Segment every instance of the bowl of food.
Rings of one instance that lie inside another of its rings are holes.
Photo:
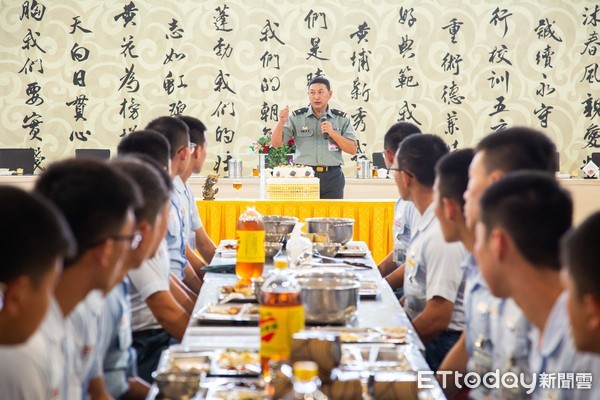
[[[157,386],[162,396],[166,398],[178,399],[181,398],[191,398],[196,395],[196,394],[199,389],[199,385],[204,373],[197,371],[188,370],[186,371],[174,371],[154,372],[153,375]]]
[[[297,217],[286,216],[270,215],[264,215],[263,218],[263,223],[265,230],[265,234],[268,241],[273,242],[282,242],[286,235],[292,232],[295,225],[298,221]]]
[[[341,245],[340,243],[328,242],[330,243],[314,243],[314,250],[320,255],[328,257],[335,257],[340,249]]]
[[[330,242],[345,244],[351,240],[353,236],[354,219],[346,218],[306,218],[307,226],[307,231],[310,233],[316,233],[327,234]]]
[[[346,324],[356,314],[358,305],[359,297],[360,282],[357,275],[344,271],[335,272],[316,268],[311,270],[304,271],[296,276],[301,287],[301,295],[305,313],[305,322],[315,324]]]

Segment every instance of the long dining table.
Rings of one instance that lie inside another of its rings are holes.
[[[368,299],[360,299],[356,315],[344,328],[407,328],[407,342],[398,346],[408,346],[412,351],[406,351],[405,355],[410,354],[409,360],[412,371],[431,371],[423,356],[424,345],[412,328],[410,320],[398,301],[390,286],[381,277],[374,261],[364,242],[351,242],[347,245],[366,249],[364,257],[338,257],[340,264],[344,261],[356,261],[369,265],[371,269],[351,267],[329,267],[333,268],[342,268],[358,275],[361,280],[369,280],[377,283],[377,295]],[[260,341],[259,328],[255,326],[248,326],[204,324],[194,316],[204,308],[218,303],[220,287],[233,285],[238,281],[235,273],[207,272],[191,319],[181,344],[176,346],[180,349],[204,350],[208,351],[227,348],[259,348]],[[235,264],[235,257],[220,250],[227,241],[222,241],[209,268]],[[438,383],[434,380],[426,382],[433,387],[420,390],[419,398],[434,399],[446,399]],[[266,260],[264,274],[268,274],[273,267],[272,261]],[[148,399],[154,399],[158,391],[154,387]],[[321,328],[334,329],[334,325]],[[308,326],[307,328],[318,329],[320,327]],[[316,264],[316,258],[312,261]]]

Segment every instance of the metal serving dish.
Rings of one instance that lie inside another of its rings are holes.
[[[357,275],[345,271],[335,272],[315,269],[298,273],[297,278],[301,288],[301,293],[302,301],[305,311],[305,322],[315,324],[346,324],[356,314],[358,306],[360,282]]]
[[[310,233],[328,233],[330,242],[345,244],[351,240],[353,236],[354,219],[346,218],[306,218],[307,226],[307,231]]]
[[[196,395],[199,389],[199,385],[203,375],[206,375],[199,372],[189,371],[180,371],[154,372],[153,375],[157,386],[161,394],[166,398],[178,399],[183,398],[190,398]]]
[[[281,251],[283,244],[280,242],[276,242],[266,241],[265,244],[265,257],[269,259],[272,259],[275,255]]]
[[[286,216],[268,215],[264,215],[263,218],[263,223],[265,230],[266,237],[269,242],[282,242],[286,235],[292,232],[295,225],[298,221],[297,217]]]
[[[331,242],[329,243],[315,243],[314,245],[314,249],[319,255],[329,257],[335,257],[337,254],[340,248],[340,243],[335,243]]]

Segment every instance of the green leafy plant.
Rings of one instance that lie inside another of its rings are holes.
[[[285,144],[279,147],[271,147],[272,132],[268,132],[257,140],[250,146],[249,146],[252,151],[257,154],[266,154],[265,165],[267,168],[271,168],[282,165],[288,165],[294,162],[292,157],[288,159],[287,155],[295,153],[296,148],[294,139],[293,137]]]

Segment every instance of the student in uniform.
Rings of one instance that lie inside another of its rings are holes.
[[[98,389],[107,390],[104,394],[108,394],[114,398],[143,399],[147,396],[149,389],[148,383],[137,376],[136,353],[132,345],[131,309],[128,297],[130,284],[126,276],[129,272],[138,269],[145,260],[154,256],[165,235],[168,215],[167,205],[170,198],[169,175],[154,161],[144,155],[122,157],[112,160],[111,165],[122,171],[134,180],[140,189],[144,199],[144,204],[135,210],[137,229],[141,236],[141,240],[137,248],[130,252],[125,262],[120,282],[108,293],[102,313],[102,327],[96,361],[97,380],[92,382]],[[91,398],[102,398],[96,395]]]
[[[175,341],[181,341],[194,306],[195,296],[187,290],[186,286],[170,273],[170,264],[168,246],[164,236],[154,256],[144,262],[140,268],[129,271],[127,275],[130,282],[129,291],[132,316],[131,322],[133,341],[133,346],[136,350],[138,374],[144,381],[152,382],[152,373],[156,368],[162,351]],[[145,154],[161,164],[161,170],[168,173],[170,169],[170,144],[163,135],[155,131],[147,130],[146,131],[134,132],[122,139],[117,151],[120,156],[127,154]],[[163,218],[163,222],[168,222],[171,215],[170,211],[171,203],[170,201],[161,209],[161,214],[167,213],[167,218]],[[172,178],[165,179],[165,174],[161,174],[165,184],[172,193]]]
[[[404,263],[406,256],[406,250],[410,242],[412,229],[416,227],[418,221],[419,213],[414,209],[414,204],[399,197],[395,205],[394,212],[394,224],[392,228],[392,232],[394,244],[393,251],[388,254],[385,259],[379,263],[378,268],[381,274],[395,291],[400,298],[402,294],[402,281],[404,274]],[[399,146],[405,138],[411,135],[421,133],[420,129],[414,124],[407,122],[397,122],[389,128],[384,137],[384,159],[387,169],[393,165],[397,150]],[[400,283],[397,282],[397,277],[400,277]]]
[[[573,340],[578,351],[600,354],[600,270],[598,266],[598,254],[597,234],[600,228],[600,212],[595,212],[587,218],[578,226],[563,237],[561,244],[561,255],[563,268],[562,279],[568,292],[567,306]],[[594,390],[590,393],[589,398],[600,398],[600,385],[597,381],[600,375],[600,367],[592,371],[592,379],[596,381],[594,385]]]
[[[563,280],[566,284],[569,295],[568,306],[574,340],[578,350],[600,353],[600,269],[598,265],[599,258],[596,253],[598,252],[597,235],[600,230],[600,212],[595,212],[588,217],[578,226],[571,231],[562,239],[561,250],[563,269]]]
[[[105,290],[113,285],[135,236],[133,210],[141,199],[134,182],[102,161],[90,159],[70,159],[51,164],[37,179],[33,192],[45,197],[63,213],[77,242],[77,254],[65,260],[63,271],[54,292],[54,298],[40,330],[24,345],[0,349],[0,397],[8,399],[65,399],[82,398],[81,384],[72,379],[76,374],[73,370],[79,365],[78,338],[74,337],[67,320],[79,303],[94,290]]]
[[[187,210],[189,221],[185,226],[185,230],[187,242],[186,253],[188,260],[198,275],[203,277],[204,273],[200,269],[203,265],[208,265],[212,259],[214,255],[216,247],[206,232],[199,217],[195,196],[189,183],[189,179],[192,174],[200,173],[207,155],[207,143],[205,135],[206,128],[204,124],[196,118],[189,116],[182,116],[180,115],[176,117],[181,120],[188,126],[190,137],[190,141],[195,145],[190,157],[190,162],[186,171],[179,176],[184,184],[183,190],[178,190],[181,202]],[[198,250],[200,256],[199,258],[195,250]]]
[[[151,121],[146,128],[157,131],[167,139],[170,145],[171,173],[174,188],[171,199],[171,208],[168,229],[166,237],[168,246],[172,273],[197,295],[202,284],[201,280],[189,263],[186,255],[188,245],[185,236],[186,224],[190,223],[185,204],[181,203],[178,192],[186,189],[180,176],[187,170],[190,160],[190,156],[195,147],[190,140],[189,129],[183,121],[174,117],[160,117]]]
[[[529,359],[531,372],[537,374],[537,384],[533,392],[533,399],[589,399],[591,391],[580,389],[575,375],[597,372],[600,368],[600,357],[589,354],[577,353],[568,322],[567,294],[561,285],[559,247],[561,237],[571,227],[573,206],[570,195],[551,175],[533,171],[521,171],[512,173],[493,184],[485,192],[480,200],[481,216],[476,226],[476,240],[474,252],[482,274],[492,294],[500,298],[512,298],[533,326],[531,334],[532,344]],[[595,387],[600,383],[591,382]],[[544,382],[544,375],[549,378]]]
[[[411,319],[415,330],[425,344],[427,361],[432,370],[436,371],[442,359],[459,337],[464,326],[464,319],[461,293],[464,285],[461,263],[467,254],[463,245],[459,243],[445,243],[439,220],[435,216],[433,198],[433,187],[435,175],[434,166],[442,156],[448,153],[448,147],[441,138],[431,134],[412,135],[403,141],[399,147],[392,171],[401,196],[405,200],[413,202],[420,215],[420,220],[415,229],[407,252],[403,284],[404,288],[404,308]]]
[[[64,257],[74,254],[76,246],[70,228],[62,215],[50,202],[39,196],[11,186],[0,186],[0,253],[1,257],[0,278],[0,346],[21,344],[25,342],[39,327],[47,311],[57,279],[61,272]]]
[[[510,372],[527,374],[529,370],[528,356],[530,352],[531,343],[528,337],[530,329],[529,323],[512,299],[498,299],[491,294],[485,281],[482,277],[475,259],[471,257],[466,264],[466,288],[464,297],[465,313],[465,330],[455,346],[443,362],[439,370],[475,372],[482,376],[489,372],[497,370],[501,373]],[[493,183],[512,171],[532,169],[545,172],[553,177],[556,165],[555,147],[552,141],[542,133],[525,127],[514,127],[485,136],[476,147],[474,156],[469,167],[469,181],[465,195],[465,214],[467,226],[474,236],[475,225],[479,218],[479,202],[484,191]],[[489,390],[484,384],[470,390],[469,395],[471,399],[519,397],[526,396],[524,387],[519,394],[512,389],[507,393],[502,386],[496,390]],[[452,398],[457,391],[452,378],[444,390],[447,397]]]
[[[465,286],[468,282],[466,273],[474,262],[472,252],[475,239],[474,233],[467,226],[464,211],[465,200],[464,195],[469,179],[468,174],[469,166],[473,158],[474,153],[473,149],[463,149],[446,155],[440,159],[436,165],[436,176],[434,186],[434,195],[435,213],[439,221],[446,243],[461,242],[469,253],[462,263],[461,268],[465,277]],[[445,359],[452,358],[450,353],[460,347],[464,351],[464,332],[452,348]],[[471,310],[464,306],[465,322],[473,317],[469,314]],[[467,360],[463,359],[456,367],[459,372],[466,373],[464,369],[459,369],[462,365],[466,365]],[[439,368],[454,370],[452,366],[444,365]],[[464,305],[464,293],[461,293]]]

